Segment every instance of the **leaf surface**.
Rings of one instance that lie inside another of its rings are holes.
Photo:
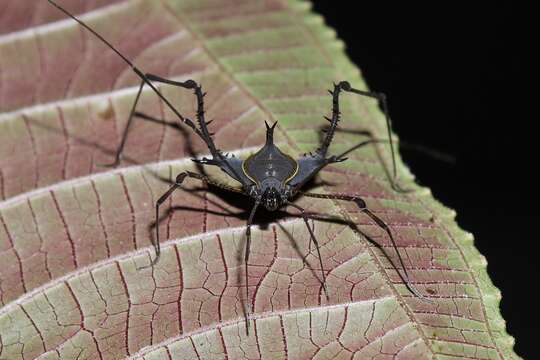
[[[356,229],[336,222],[314,221],[330,295],[327,301],[322,291],[318,258],[302,220],[292,212],[258,219],[253,235],[249,265],[249,299],[245,297],[244,269],[245,223],[252,202],[243,196],[225,196],[192,181],[186,186],[194,191],[177,192],[164,204],[159,225],[164,238],[162,258],[151,268],[155,202],[169,187],[161,178],[173,179],[178,172],[194,168],[190,153],[207,154],[204,144],[190,133],[138,120],[128,136],[123,164],[113,171],[98,165],[112,160],[140,81],[111,50],[43,2],[4,0],[0,17],[0,261],[0,359],[113,359],[280,358],[303,359],[517,359],[499,311],[500,294],[487,276],[485,259],[474,249],[472,236],[456,226],[453,213],[434,200],[428,189],[417,186],[403,164],[399,164],[401,183],[415,191],[401,195],[390,188],[386,172],[391,157],[384,143],[359,149],[345,162],[322,170],[316,191],[357,194],[391,227],[415,287],[433,301],[433,305],[410,295],[396,269],[397,257],[386,234],[352,204],[314,199],[297,199],[309,211],[340,217],[358,224]],[[342,44],[305,2],[281,0],[85,1],[61,1],[145,71],[177,80],[192,78],[202,83],[206,92],[207,119],[214,119],[211,129],[220,148],[245,158],[264,142],[264,120],[279,121],[276,137],[281,147],[293,156],[315,149],[332,102],[326,91],[334,81],[347,80],[357,88],[365,87],[358,70],[345,57]],[[331,149],[335,154],[366,138],[354,133],[367,130],[384,139],[385,123],[376,102],[344,94],[342,129],[351,130],[337,134]],[[137,110],[156,117],[175,121],[171,112],[146,88]],[[193,116],[195,105],[192,93],[161,85],[162,91],[182,113]],[[246,336],[244,315],[247,301],[253,308],[251,333]],[[208,169],[211,176],[233,183],[214,169]]]

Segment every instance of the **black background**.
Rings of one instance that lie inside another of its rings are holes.
[[[540,219],[538,181],[538,141],[535,90],[528,90],[533,68],[526,65],[528,48],[538,47],[538,39],[534,40],[531,23],[528,19],[528,11],[509,4],[465,4],[436,2],[437,6],[415,5],[395,5],[387,2],[327,1],[314,1],[314,10],[324,16],[327,22],[347,45],[347,54],[362,71],[370,88],[387,94],[395,130],[402,140],[448,153],[456,158],[455,164],[436,161],[417,152],[401,149],[402,155],[420,183],[431,188],[436,198],[457,211],[457,220],[461,227],[475,235],[475,244],[488,261],[488,271],[493,282],[502,292],[502,313],[507,322],[507,329],[516,339],[515,351],[521,356],[533,359],[537,352],[533,348],[538,337],[538,301],[534,298],[538,288],[539,258],[538,245]]]

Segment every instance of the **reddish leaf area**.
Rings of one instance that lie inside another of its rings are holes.
[[[160,261],[153,267],[154,204],[178,172],[195,169],[190,157],[208,152],[203,143],[188,131],[137,120],[129,135],[121,167],[112,170],[99,165],[112,161],[140,82],[124,62],[75,23],[68,21],[45,1],[4,0],[0,7],[0,169],[0,358],[93,359],[143,358],[148,359],[244,358],[337,359],[484,359],[515,358],[498,312],[498,296],[487,279],[482,258],[472,247],[471,237],[457,228],[451,212],[434,202],[425,188],[403,195],[392,190],[384,173],[385,158],[382,147],[354,152],[347,163],[329,167],[322,172],[316,190],[359,195],[390,226],[416,288],[435,302],[427,303],[410,294],[396,270],[397,258],[387,235],[351,203],[300,199],[296,202],[310,211],[343,218],[357,225],[315,220],[312,225],[320,244],[330,299],[326,299],[321,286],[319,261],[305,225],[293,212],[260,216],[254,229],[249,262],[248,298],[245,294],[244,233],[251,202],[247,197],[222,194],[193,181],[163,204],[159,222],[163,250]],[[82,18],[145,71],[176,79],[193,78],[204,86],[207,115],[218,147],[245,157],[264,141],[264,120],[279,121],[277,140],[292,155],[316,147],[321,116],[329,111],[330,101],[325,88],[344,77],[361,85],[361,79],[343,56],[339,42],[300,4],[292,1],[214,0],[180,1],[65,1],[60,3]],[[344,99],[343,111],[349,129],[367,129],[379,135],[383,123],[375,104]],[[149,89],[144,90],[137,110],[172,122],[176,118]],[[195,106],[192,92],[163,86],[161,90],[181,112],[193,118]],[[338,133],[335,146],[346,148],[360,139]],[[252,307],[250,334],[246,334],[245,316],[247,307]],[[226,182],[226,176],[208,168],[210,174]]]
[[[6,34],[35,26],[46,24],[55,21],[63,20],[65,17],[45,1],[3,1],[0,7],[0,34]],[[66,0],[61,3],[70,9],[73,14],[79,14],[96,9],[108,4],[121,1],[122,0],[87,0],[83,1],[75,0]]]

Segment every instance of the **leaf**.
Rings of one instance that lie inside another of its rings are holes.
[[[384,143],[355,151],[348,161],[321,171],[319,191],[358,194],[391,227],[416,288],[435,302],[431,304],[412,296],[396,271],[397,258],[385,233],[349,203],[300,198],[297,202],[307,209],[352,220],[358,229],[334,222],[315,221],[330,297],[327,301],[322,293],[319,263],[306,228],[299,217],[274,214],[254,228],[249,266],[249,297],[253,332],[246,336],[243,250],[246,213],[251,203],[245,198],[220,194],[190,182],[191,192],[178,192],[164,205],[159,226],[164,237],[162,257],[155,267],[149,266],[153,257],[154,203],[169,185],[159,177],[171,178],[184,169],[194,169],[190,151],[205,155],[208,151],[196,137],[138,119],[129,135],[122,167],[112,170],[98,166],[111,161],[140,82],[123,61],[75,23],[65,19],[45,2],[4,0],[0,24],[0,256],[0,358],[11,359],[101,359],[281,358],[514,359],[513,342],[499,313],[500,294],[486,274],[486,261],[473,246],[473,237],[456,226],[454,213],[433,199],[428,189],[417,186],[403,163],[398,165],[402,185],[415,191],[403,195],[392,190],[385,172],[391,156]],[[193,78],[206,88],[207,119],[215,119],[211,126],[220,148],[245,157],[264,141],[264,120],[279,121],[276,137],[283,149],[294,155],[315,149],[332,102],[326,92],[333,82],[346,79],[356,87],[365,87],[358,71],[345,56],[342,43],[304,1],[198,0],[150,2],[138,0],[112,1],[62,2],[146,71],[175,79]],[[336,152],[364,139],[354,131],[368,130],[384,139],[385,123],[375,102],[349,95],[343,97],[342,133],[337,134],[331,150]],[[138,111],[172,121],[175,116],[146,88]],[[193,117],[194,101],[192,93],[162,85],[162,92],[185,114]],[[225,176],[209,168],[210,174],[228,182]]]

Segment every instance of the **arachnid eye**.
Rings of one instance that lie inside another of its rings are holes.
[[[277,208],[277,202],[273,199],[267,199],[266,204],[265,202],[265,207],[269,210],[273,211],[274,210]]]
[[[266,191],[263,198],[263,204],[267,210],[272,211],[276,210],[280,205],[281,201],[280,202],[280,198],[281,200],[279,192],[274,188],[270,188],[272,189]]]

